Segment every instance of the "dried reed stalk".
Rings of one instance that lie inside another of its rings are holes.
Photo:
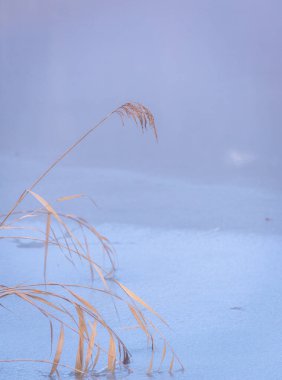
[[[131,355],[126,346],[116,332],[111,328],[95,305],[77,292],[82,289],[89,289],[92,293],[99,292],[113,300],[116,309],[116,302],[126,304],[139,329],[143,332],[151,346],[152,353],[148,373],[152,373],[155,357],[156,335],[164,342],[159,368],[161,367],[169,350],[172,357],[168,371],[172,371],[175,360],[183,368],[182,364],[165,338],[152,321],[145,315],[144,310],[155,316],[159,321],[166,324],[162,317],[133,292],[120,282],[111,277],[116,269],[113,250],[107,238],[99,233],[94,226],[81,217],[70,214],[60,213],[45,199],[33,191],[37,184],[43,180],[53,168],[90,134],[114,114],[118,115],[124,124],[124,118],[132,119],[143,131],[149,128],[153,130],[156,140],[158,137],[153,115],[146,106],[136,103],[126,103],[111,112],[70,146],[34,181],[28,189],[24,190],[10,211],[4,216],[0,226],[0,230],[3,234],[0,239],[17,239],[40,242],[44,248],[44,266],[43,271],[44,283],[11,287],[0,285],[0,299],[13,296],[31,305],[49,321],[50,329],[50,344],[53,345],[53,323],[60,324],[60,331],[57,341],[57,346],[50,373],[59,375],[58,367],[72,368],[60,362],[63,350],[65,338],[64,330],[68,329],[78,335],[78,343],[76,361],[74,369],[77,374],[84,374],[95,369],[102,352],[107,356],[107,367],[109,371],[114,371],[117,364],[125,365],[129,363]],[[88,264],[93,282],[96,273],[95,282],[100,281],[101,288],[47,282],[47,266],[49,246],[57,247],[74,265],[74,255]],[[96,257],[89,247],[87,233],[93,239],[97,240],[109,260],[110,270],[97,263]],[[32,197],[40,204],[40,208],[28,211],[16,211],[16,209],[28,195]],[[101,329],[109,335],[109,349],[99,346],[97,338]],[[45,230],[24,223],[31,219],[45,219]],[[83,197],[82,193],[59,198],[58,202],[62,202]],[[0,360],[0,362],[31,361],[31,359],[12,359],[10,360]],[[75,233],[71,225],[78,227],[79,234]],[[47,360],[35,360],[34,362],[51,363]],[[111,287],[112,282],[117,286],[115,292]],[[5,307],[1,302],[0,307]]]
[[[157,131],[153,115],[149,109],[141,104],[137,103],[131,103],[129,102],[119,107],[111,112],[102,119],[93,127],[88,130],[83,134],[70,146],[33,182],[29,187],[28,190],[24,190],[14,205],[8,213],[1,222],[0,226],[2,226],[18,206],[22,202],[29,192],[33,190],[39,182],[41,182],[56,165],[60,162],[77,146],[87,137],[98,128],[107,120],[114,114],[118,114],[121,118],[121,119],[124,124],[124,118],[127,117],[133,119],[137,126],[140,125],[143,132],[149,127],[153,129],[156,140],[158,139]]]

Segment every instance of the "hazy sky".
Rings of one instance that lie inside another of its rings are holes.
[[[123,129],[116,118],[102,128],[79,148],[71,158],[81,164],[106,165],[121,168],[152,170],[170,174],[174,172],[190,176],[260,175],[267,173],[274,177],[279,176],[278,169],[282,165],[281,132],[282,109],[281,105],[282,79],[282,2],[273,0],[149,0],[136,1],[132,0],[44,0],[0,0],[0,42],[1,46],[0,67],[1,78],[0,149],[20,156],[45,157],[51,160],[84,131],[117,106],[129,100],[139,101],[148,106],[155,115],[160,137],[159,145],[155,144],[152,135],[143,135],[130,124]]]

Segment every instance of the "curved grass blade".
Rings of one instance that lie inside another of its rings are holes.
[[[76,194],[72,195],[60,197],[56,199],[58,202],[62,202],[71,200],[81,198],[85,196],[84,194]]]
[[[76,359],[75,369],[80,372],[81,371],[83,367],[84,349],[84,342],[85,338],[84,335],[86,328],[86,326],[83,312],[80,306],[76,304],[76,310],[78,315],[79,321],[78,330],[79,328],[79,341]]]
[[[120,286],[120,288],[124,290],[124,291],[129,297],[137,302],[143,306],[152,313],[160,319],[164,324],[168,326],[167,322],[151,307],[145,303],[142,299],[129,289],[118,281],[116,280],[113,281]]]
[[[99,345],[97,348],[97,352],[92,366],[92,370],[95,368],[98,362],[100,355],[100,353],[101,349]]]
[[[110,333],[110,338],[108,354],[108,370],[112,372],[114,372],[115,368],[116,356],[116,351],[115,342],[112,333]]]
[[[59,364],[62,352],[64,343],[64,328],[62,323],[61,325],[60,334],[59,336],[56,353],[54,359],[53,363],[50,373],[51,376],[57,369],[58,365]]]
[[[89,367],[90,360],[92,356],[96,336],[97,332],[97,321],[95,320],[92,326],[90,339],[89,339],[86,356],[85,363],[84,371],[87,372]]]
[[[50,228],[51,226],[51,215],[49,211],[47,215],[46,228],[46,237],[45,244],[44,261],[44,280],[46,284],[46,280],[47,264],[48,251],[49,245]]]
[[[173,353],[169,368],[169,372],[172,373],[174,364],[174,360],[175,356],[174,353]]]
[[[147,374],[150,375],[152,372],[154,360],[154,345],[152,341],[152,352],[149,366],[147,370]]]
[[[162,370],[161,369],[161,367],[165,359],[166,355],[166,343],[164,340],[164,344],[163,347],[161,360],[158,371]]]

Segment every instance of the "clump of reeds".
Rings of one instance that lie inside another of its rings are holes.
[[[149,109],[139,103],[126,103],[110,113],[97,124],[86,132],[73,144],[69,147],[32,183],[30,187],[24,190],[14,205],[0,223],[1,239],[17,239],[40,242],[44,245],[43,283],[8,287],[0,284],[0,306],[4,307],[2,300],[7,297],[14,297],[29,304],[45,317],[49,321],[50,329],[50,342],[52,348],[54,337],[54,322],[60,326],[56,350],[53,360],[33,360],[37,362],[50,363],[51,367],[50,373],[59,375],[58,368],[60,366],[73,369],[77,375],[83,375],[95,370],[102,354],[106,357],[108,371],[114,371],[117,365],[127,366],[130,361],[131,354],[125,344],[103,317],[99,307],[86,297],[81,295],[81,291],[86,290],[92,293],[99,293],[113,301],[115,309],[121,303],[125,305],[140,329],[146,337],[152,352],[150,363],[147,371],[151,373],[154,367],[154,358],[156,350],[156,335],[162,342],[163,347],[160,357],[159,370],[170,351],[170,358],[169,371],[173,370],[175,360],[183,368],[177,356],[151,318],[152,316],[162,323],[166,324],[162,317],[133,292],[120,282],[115,279],[114,274],[116,267],[114,254],[108,239],[97,231],[95,227],[80,216],[58,212],[53,205],[33,190],[39,184],[55,166],[90,134],[107,120],[111,115],[116,114],[120,116],[124,124],[124,118],[131,118],[143,131],[151,127],[157,140],[157,132],[153,116]],[[76,256],[88,265],[92,280],[91,286],[47,282],[48,254],[50,246],[57,248],[72,264]],[[60,361],[64,346],[66,328],[78,336],[75,364],[71,366]],[[102,254],[108,258],[108,265],[101,265],[96,256],[97,252],[90,249],[89,239],[95,240],[99,243]],[[39,203],[40,207],[29,211],[17,210],[27,196],[31,196]],[[108,347],[103,347],[99,342],[98,336],[102,330],[108,337]],[[35,219],[44,220],[45,228],[39,229],[38,223],[29,225],[24,222]],[[60,202],[83,197],[83,195],[77,194],[56,199]],[[20,359],[0,360],[0,362],[32,361],[32,359]]]

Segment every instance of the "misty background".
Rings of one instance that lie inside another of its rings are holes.
[[[89,0],[75,1],[0,0],[1,87],[0,102],[0,153],[50,162],[80,135],[116,107],[128,101],[138,101],[149,107],[155,116],[159,134],[159,144],[155,143],[152,132],[142,135],[131,122],[122,128],[116,115],[79,147],[64,162],[87,166],[119,168],[208,180],[253,180],[258,184],[281,181],[282,154],[281,143],[282,26],[281,21],[282,3],[278,0],[265,1],[259,0],[203,0],[175,1],[161,0],[149,1],[115,0],[101,1]]]

